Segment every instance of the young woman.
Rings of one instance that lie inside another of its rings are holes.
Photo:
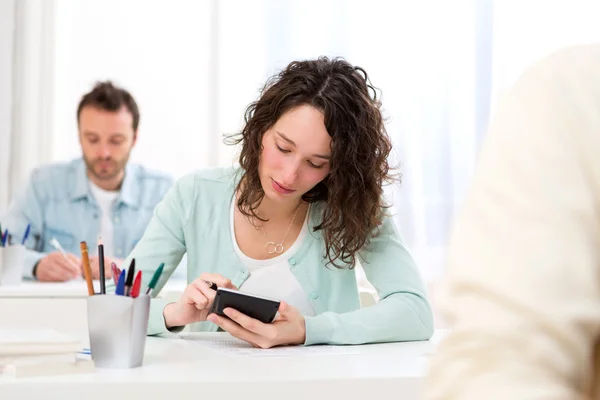
[[[413,260],[404,245],[384,204],[382,184],[391,180],[387,158],[391,149],[375,92],[364,70],[339,59],[320,59],[293,63],[267,82],[259,99],[247,108],[245,128],[230,140],[242,146],[238,167],[203,170],[182,178],[159,204],[145,234],[125,263],[134,258],[142,268],[146,283],[160,263],[165,263],[165,271],[156,289],[158,293],[186,252],[188,259],[188,285],[180,299],[173,303],[153,298],[148,334],[181,330],[185,325],[194,323],[192,330],[214,330],[220,328],[258,347],[298,344],[351,344],[429,339],[433,332],[433,317],[422,281]],[[232,309],[226,309],[227,318],[207,314],[215,294],[206,281],[225,287],[282,300],[277,319],[266,325]],[[378,291],[380,302],[370,307],[361,308],[354,269],[359,259],[368,279]]]

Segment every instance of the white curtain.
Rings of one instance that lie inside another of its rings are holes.
[[[555,1],[533,0],[502,0],[495,2],[494,11],[493,66],[493,88],[492,99],[497,100],[504,90],[513,83],[527,66],[539,59],[562,47],[600,42],[600,25],[597,20],[600,15],[600,0],[565,0]]]
[[[476,21],[492,16],[479,11],[491,7],[491,2],[426,0],[392,2],[384,0],[217,0],[200,2],[188,0],[155,1],[135,0],[82,0],[57,2],[56,18],[54,115],[52,153],[55,159],[62,160],[79,155],[74,111],[80,96],[97,80],[111,79],[131,90],[141,106],[140,142],[132,158],[150,166],[168,170],[178,177],[196,168],[233,162],[235,151],[221,144],[221,134],[239,131],[245,106],[257,97],[259,89],[268,77],[295,59],[313,58],[322,55],[341,56],[367,70],[374,85],[380,88],[389,130],[395,145],[393,161],[403,176],[402,184],[389,188],[388,193],[394,204],[399,226],[427,277],[438,275],[451,219],[472,170],[484,120],[478,121],[478,107],[487,111],[486,102],[477,102],[477,96],[488,100],[487,73],[480,74],[477,61],[490,55],[478,53],[478,48],[490,48],[491,32],[477,30]],[[482,45],[475,40],[478,34],[486,36]]]
[[[342,56],[352,63],[365,68],[375,86],[380,88],[385,114],[388,119],[387,129],[395,145],[394,162],[402,176],[402,184],[389,188],[399,227],[428,280],[435,278],[441,271],[443,252],[452,218],[473,169],[477,151],[489,109],[491,54],[491,32],[488,27],[492,17],[491,2],[461,0],[452,2],[433,0],[391,2],[384,0],[298,0],[288,1],[268,0],[249,2],[234,0],[221,0],[218,4],[219,15],[220,131],[232,132],[239,128],[242,111],[266,77],[283,67],[291,60],[315,57],[319,55]],[[226,153],[220,159],[227,160]]]
[[[5,191],[20,183],[29,168],[42,162],[64,160],[79,156],[75,112],[80,96],[98,80],[110,79],[132,91],[141,108],[140,140],[131,159],[179,176],[197,168],[231,163],[236,153],[221,143],[221,134],[240,130],[244,108],[256,98],[264,80],[293,60],[327,55],[340,56],[366,69],[376,87],[380,88],[389,130],[395,146],[393,161],[403,176],[402,184],[388,188],[399,227],[429,281],[442,273],[444,251],[453,216],[459,208],[476,162],[476,155],[497,97],[532,61],[564,45],[600,39],[597,0],[560,0],[549,2],[538,0],[396,0],[81,0],[75,1],[15,0],[0,4],[11,12],[1,14],[0,49],[9,55],[12,43],[16,43],[13,61],[0,63],[0,83],[14,86],[12,90],[0,92],[0,139],[13,139],[9,156],[13,182],[7,185],[7,157],[0,158],[0,212]],[[10,40],[10,21],[15,21],[16,31]],[[6,147],[0,146],[0,155],[6,154]]]
[[[11,198],[22,189],[31,169],[37,165],[49,162],[52,158],[51,145],[54,133],[50,128],[53,116],[52,101],[54,80],[52,60],[54,48],[54,0],[1,0],[0,5],[0,68],[0,160],[0,212],[6,209]]]
[[[13,74],[13,49],[15,22],[15,4],[16,0],[4,0],[0,2],[0,54],[4,55],[0,60],[0,210],[4,210],[8,206],[10,193],[9,194],[10,183],[9,172],[11,149],[12,116],[13,102],[12,96],[13,88],[12,82]]]
[[[211,54],[213,35],[212,2],[203,0],[61,0],[56,3],[55,80],[58,89],[54,92],[55,116],[53,130],[55,139],[52,148],[55,160],[63,160],[80,156],[81,152],[77,138],[76,108],[81,96],[92,88],[96,81],[109,79],[129,90],[137,100],[141,113],[138,144],[132,156],[133,161],[142,162],[148,166],[168,171],[178,176],[200,167],[216,164],[217,136],[211,91],[213,67]]]

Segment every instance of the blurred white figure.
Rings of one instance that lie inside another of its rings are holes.
[[[482,151],[472,187],[456,224],[450,247],[447,276],[439,298],[444,316],[454,330],[441,345],[430,366],[426,392],[426,399],[494,400],[545,399],[599,399],[600,363],[597,346],[600,332],[600,44],[564,49],[539,62],[527,71],[501,100]]]

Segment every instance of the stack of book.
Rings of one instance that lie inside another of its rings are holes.
[[[82,353],[82,344],[80,340],[51,329],[10,329],[0,328],[0,380],[9,380],[21,378],[51,376],[93,372],[94,364],[89,354]]]

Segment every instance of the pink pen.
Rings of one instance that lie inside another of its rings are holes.
[[[113,281],[115,285],[115,287],[118,283],[118,279],[121,271],[120,270],[113,261],[112,263],[111,261],[111,268]]]

